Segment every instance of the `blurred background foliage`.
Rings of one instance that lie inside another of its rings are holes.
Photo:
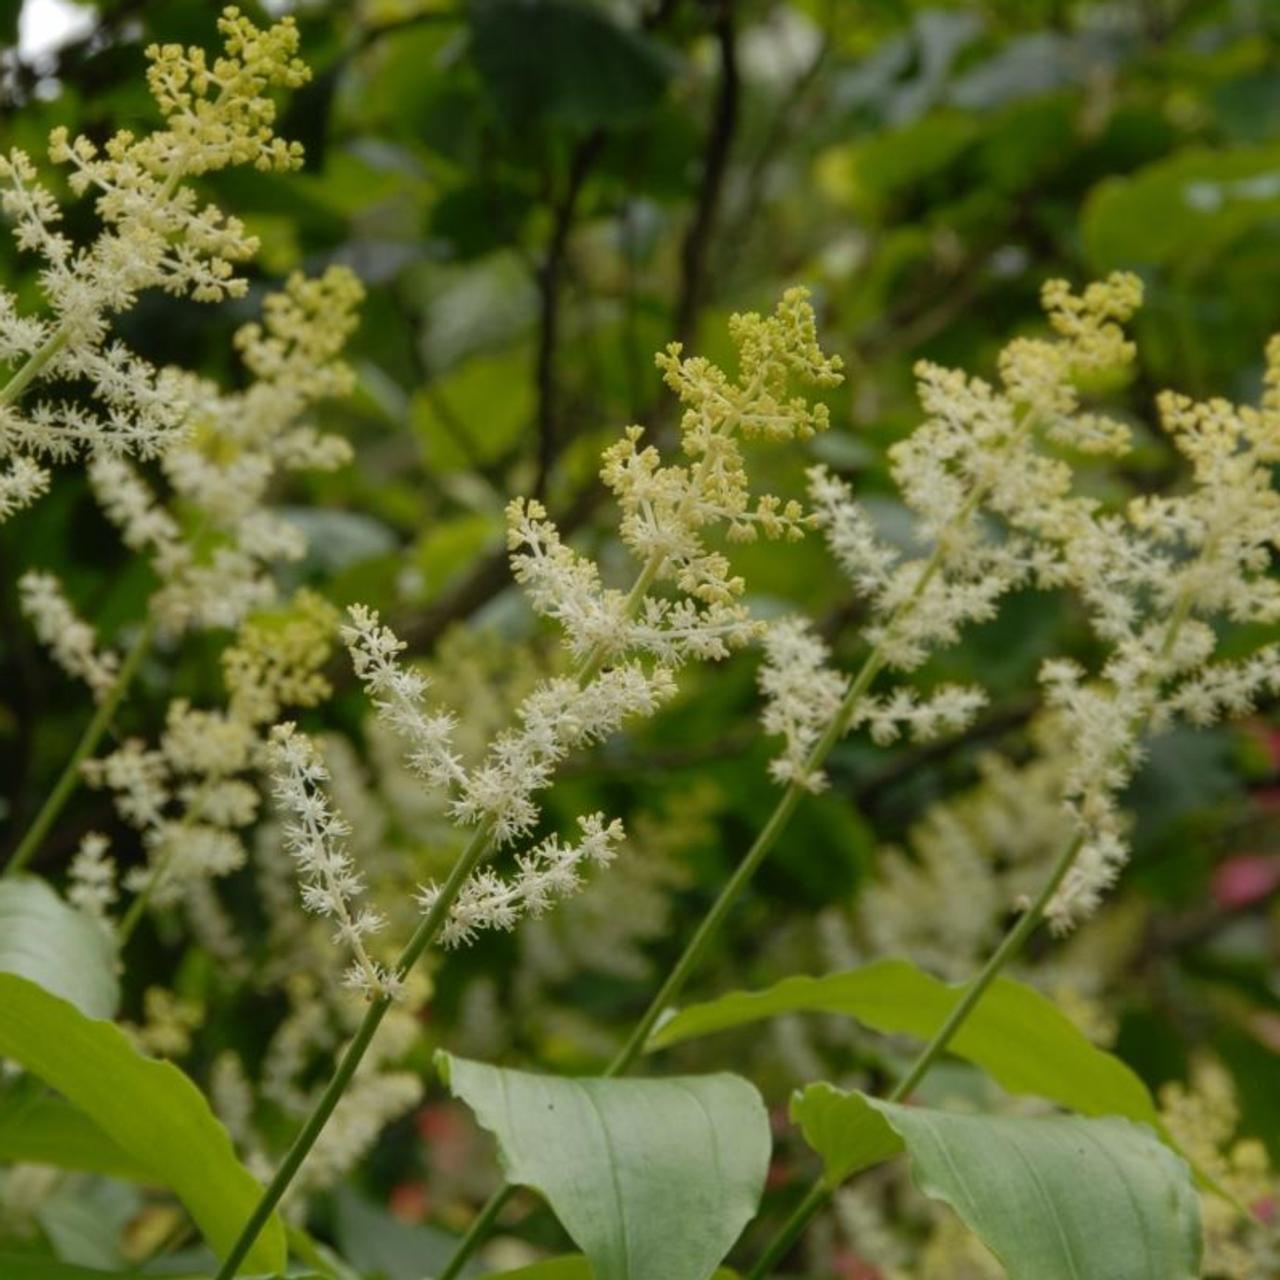
[[[866,0],[359,0],[293,5],[315,79],[286,105],[282,132],[307,146],[302,175],[227,173],[209,184],[263,241],[252,296],[215,309],[149,296],[122,325],[144,354],[238,380],[229,337],[283,274],[347,262],[370,291],[352,348],[360,388],[326,418],[356,444],[356,464],[278,495],[313,540],[299,578],[340,604],[359,599],[379,608],[481,720],[521,686],[539,637],[509,584],[500,537],[506,498],[531,492],[607,564],[621,561],[595,474],[599,450],[628,422],[671,428],[651,353],[670,339],[722,359],[730,311],[766,307],[792,282],[813,288],[826,346],[844,356],[850,378],[830,399],[834,427],[804,458],[770,454],[773,487],[793,492],[813,457],[852,477],[890,537],[904,525],[884,468],[884,450],[919,420],[910,369],[921,356],[990,376],[999,346],[1037,323],[1037,288],[1051,275],[1081,282],[1118,266],[1139,271],[1147,285],[1136,378],[1118,392],[1140,435],[1126,472],[1094,479],[1108,501],[1169,482],[1174,459],[1150,426],[1156,389],[1248,399],[1258,392],[1263,343],[1280,325],[1280,7],[1266,0],[1001,0],[951,4]],[[634,835],[631,867],[552,918],[459,954],[440,972],[426,1037],[461,1051],[590,1071],[614,1044],[771,805],[750,654],[721,670],[691,674],[676,705],[653,724],[577,763],[554,803],[563,817],[598,804],[623,816]],[[1101,1032],[1154,1085],[1186,1076],[1200,1047],[1212,1043],[1237,1079],[1245,1129],[1280,1156],[1280,998],[1274,889],[1280,881],[1280,726],[1269,711],[1244,728],[1163,740],[1134,791],[1138,860],[1102,922],[1062,950],[1046,939],[1030,962],[1106,1013]],[[984,750],[1025,757],[1038,660],[1062,650],[1088,657],[1069,601],[1026,597],[930,666],[928,677],[985,681],[992,706],[963,741],[887,750],[848,745],[833,762],[831,791],[805,805],[695,986],[701,994],[855,962],[870,950],[859,893],[931,804],[973,786]],[[10,0],[1,7],[3,142],[38,151],[55,123],[97,138],[149,116],[139,52],[148,41],[208,42],[215,6],[198,0],[102,0],[94,5]],[[22,830],[82,729],[83,698],[39,653],[10,593],[0,598],[0,801],[6,830]],[[51,566],[108,638],[136,622],[149,584],[69,471],[47,501],[0,529],[5,593],[27,566]],[[457,1227],[493,1176],[451,1108],[434,1100],[390,1132],[361,1178],[364,1192],[413,1222]],[[227,974],[180,932],[146,926],[131,945],[130,1001],[157,982],[216,1011],[185,1063],[196,1076],[227,1043],[252,1059],[280,1014],[277,997],[226,997]],[[672,1065],[748,1067],[774,1105],[802,1078],[876,1067],[883,1048],[818,1020],[695,1045],[672,1056]],[[858,651],[858,615],[816,541],[792,553],[745,549],[760,609],[811,613],[845,658]],[[428,1239],[344,1191],[321,1210],[355,1262],[397,1280]],[[166,696],[218,697],[217,642],[154,657],[124,717],[128,729],[154,733]],[[422,875],[448,855],[393,795],[377,840]],[[107,799],[85,792],[42,853],[42,870],[63,866],[82,831],[113,828]],[[337,667],[338,697],[310,726],[344,731],[366,759],[361,698]],[[784,1142],[771,1195],[784,1206],[809,1166]],[[34,302],[30,263],[4,250],[0,278]],[[864,1276],[857,1258],[832,1227],[831,1273]],[[226,909],[252,922],[252,883],[223,884]],[[513,1231],[554,1240],[527,1204]],[[48,32],[68,13],[77,18],[60,44]],[[396,786],[371,765],[372,789]]]

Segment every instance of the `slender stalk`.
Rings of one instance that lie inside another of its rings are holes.
[[[455,1280],[474,1252],[487,1237],[498,1216],[506,1205],[514,1196],[517,1189],[514,1184],[504,1184],[493,1193],[478,1214],[474,1217],[444,1269],[435,1280]]]
[[[1084,835],[1078,832],[1065,844],[1035,900],[1008,931],[974,980],[966,988],[963,996],[888,1095],[886,1100],[898,1103],[907,1097],[918,1085],[946,1049],[1003,968],[1018,955],[1043,920],[1052,899],[1078,857],[1084,843]],[[835,1188],[819,1177],[744,1280],[764,1280],[790,1250],[813,1217],[821,1210]],[[1182,592],[1171,610],[1151,680],[1158,683],[1163,676],[1159,666],[1173,653],[1180,630],[1192,614],[1190,593]],[[1143,712],[1131,726],[1131,733],[1140,733],[1150,713]]]
[[[807,791],[795,782],[789,784],[738,867],[730,877],[627,1039],[603,1073],[603,1078],[613,1078],[624,1074],[636,1060],[664,1011],[671,1006],[703,959],[718,930],[791,819]],[[854,677],[839,708],[805,762],[804,773],[809,776],[821,770],[833,748],[844,734],[857,706],[888,661],[880,645],[873,648]],[[465,1263],[485,1239],[500,1212],[514,1194],[515,1188],[505,1185],[494,1192],[469,1227],[438,1280],[455,1280]],[[940,538],[908,597],[902,601],[889,620],[886,631],[910,612],[942,565],[947,539]],[[983,491],[976,490],[953,519],[952,528],[966,521],[978,507]]]
[[[603,1072],[603,1079],[624,1075],[640,1054],[659,1018],[678,996],[698,966],[733,906],[773,847],[804,796],[804,788],[794,783],[788,785],[763,828],[726,884],[622,1046]],[[840,709],[806,762],[806,774],[820,767],[843,732],[847,720],[885,662],[878,650],[873,650],[854,679]],[[473,1253],[483,1243],[501,1210],[514,1195],[515,1187],[505,1185],[494,1192],[468,1228],[438,1280],[454,1280]]]
[[[1063,848],[1036,899],[1009,930],[975,979],[965,988],[964,995],[887,1096],[889,1102],[901,1102],[915,1089],[953,1039],[1003,968],[1019,954],[1044,917],[1045,911],[1082,847],[1083,837],[1077,834]],[[745,1280],[763,1280],[788,1253],[814,1216],[824,1207],[835,1188],[820,1176],[747,1275]]]
[[[795,1208],[769,1246],[748,1274],[745,1280],[757,1280],[768,1275],[774,1267],[786,1256],[812,1219],[826,1203],[831,1192],[824,1179],[819,1177]]]
[[[116,929],[116,944],[118,949],[123,950],[141,920],[152,895],[171,859],[171,855],[166,855],[153,868],[141,890],[137,892]]]
[[[143,887],[137,892],[116,929],[116,943],[119,950],[123,949],[140,922],[154,892],[160,883],[173,858],[175,847],[174,836],[167,841],[168,847],[164,855],[155,863]],[[188,807],[179,825],[180,829],[189,827],[196,806]]]
[[[325,1090],[296,1137],[214,1279],[231,1280],[314,1145],[354,1075],[393,999],[385,994],[373,999]],[[484,823],[475,832],[453,866],[430,910],[426,913],[396,961],[395,974],[403,980],[439,934],[454,903],[472,873],[493,849],[492,824]],[[665,557],[653,556],[646,561],[626,597],[623,611],[631,617],[660,571]],[[579,684],[586,684],[599,673],[611,654],[602,644],[585,658],[575,673]]]
[[[33,352],[0,390],[0,406],[12,404],[41,373],[50,361],[62,350],[69,338],[69,331],[65,325],[60,325],[37,350]]]
[[[332,1078],[298,1134],[217,1273],[214,1280],[231,1280],[319,1137],[362,1060],[393,1000],[384,993],[371,1001],[356,1032],[342,1056]],[[438,934],[460,889],[491,848],[491,830],[487,825],[478,828],[456,861],[431,910],[426,913],[398,958],[394,971],[403,979]]]
[[[776,843],[806,793],[802,786],[792,782],[787,787],[748,851],[727,882],[620,1050],[604,1073],[607,1078],[624,1073],[641,1053],[656,1023],[677,997],[701,962],[728,914]],[[806,762],[805,773],[818,770],[842,735],[851,715],[885,661],[878,649],[867,658],[849,689],[838,712]]]
[[[97,748],[150,646],[154,626],[149,618],[144,623],[126,656],[111,690],[98,706],[50,793],[13,853],[2,874],[10,875],[22,870],[35,855],[49,830],[80,781],[82,764]]]

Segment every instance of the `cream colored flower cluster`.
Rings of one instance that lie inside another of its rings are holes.
[[[250,611],[271,605],[277,592],[269,570],[273,563],[300,559],[307,547],[301,530],[268,508],[269,487],[281,474],[304,469],[332,470],[350,459],[350,446],[340,437],[317,431],[304,417],[318,401],[350,393],[354,377],[339,353],[355,325],[362,287],[346,268],[332,267],[316,280],[293,275],[281,291],[266,298],[264,323],[244,325],[235,338],[252,379],[243,391],[226,392],[210,381],[186,373],[176,376],[190,431],[165,451],[160,462],[170,491],[164,498],[126,458],[103,452],[91,461],[88,474],[96,498],[132,550],[148,554],[162,583],[150,602],[153,618],[165,631],[176,632],[192,627],[235,627]]]
[[[265,1181],[274,1171],[270,1126],[257,1121],[260,1100],[298,1122],[305,1118],[319,1097],[315,1069],[341,1051],[345,1028],[352,1026],[362,1010],[347,994],[329,989],[311,973],[295,972],[284,986],[290,1009],[270,1039],[254,1087],[238,1054],[225,1050],[214,1062],[211,1081],[212,1103],[252,1171]],[[388,1012],[355,1076],[286,1198],[285,1209],[291,1218],[302,1214],[310,1194],[333,1186],[362,1162],[384,1127],[413,1108],[421,1100],[423,1089],[421,1074],[398,1066],[420,1037],[419,1013],[425,982],[406,1001]]]
[[[133,737],[102,758],[86,762],[84,772],[91,784],[111,790],[119,815],[142,833],[147,862],[128,871],[123,885],[158,907],[184,900],[194,927],[207,929],[206,938],[224,958],[237,949],[206,882],[238,870],[247,860],[242,833],[258,819],[261,798],[252,774],[266,765],[266,733],[284,706],[313,706],[327,698],[331,688],[322,673],[336,632],[337,612],[317,595],[303,591],[289,608],[258,616],[245,623],[222,657],[228,698],[225,708],[198,708],[179,698],[168,706],[165,729],[156,748]],[[86,900],[100,873],[83,848],[73,877],[84,883]]]
[[[1272,571],[1280,539],[1280,494],[1274,487],[1274,467],[1280,460],[1280,342],[1268,347],[1267,390],[1259,409],[1216,400],[1200,404],[1170,392],[1158,398],[1161,425],[1190,466],[1189,483],[1175,494],[1136,497],[1122,514],[1098,514],[1091,505],[1067,500],[1045,513],[1045,527],[1059,542],[1071,584],[1085,602],[1092,626],[1111,651],[1095,681],[1071,661],[1048,662],[1041,674],[1048,702],[1060,710],[1073,747],[1073,766],[1066,794],[1077,822],[1082,847],[1051,909],[1060,929],[1091,912],[1128,857],[1118,799],[1143,760],[1143,735],[1183,721],[1197,727],[1252,711],[1258,698],[1280,692],[1280,644],[1262,644],[1238,657],[1218,658],[1225,627],[1251,626],[1264,635],[1280,621],[1280,588]]]
[[[1251,712],[1260,697],[1280,692],[1280,644],[1263,644],[1227,661],[1216,657],[1225,627],[1253,627],[1263,634],[1280,620],[1280,587],[1272,571],[1280,537],[1280,498],[1273,471],[1280,458],[1280,339],[1269,345],[1264,397],[1258,409],[1164,393],[1157,403],[1161,425],[1188,464],[1189,484],[1171,493],[1138,497],[1117,513],[1079,491],[1075,471],[1061,450],[1120,457],[1129,449],[1127,427],[1083,406],[1079,385],[1098,385],[1135,354],[1120,326],[1140,303],[1141,287],[1132,276],[1117,275],[1076,295],[1056,281],[1043,290],[1051,338],[1017,338],[1000,356],[1001,388],[926,364],[918,369],[921,399],[929,415],[917,432],[891,450],[892,472],[928,551],[905,559],[879,542],[870,517],[843,484],[819,468],[811,474],[811,493],[831,549],[869,605],[871,653],[857,682],[831,675],[823,646],[794,620],[776,626],[762,674],[766,728],[786,739],[774,776],[813,788],[822,783],[810,753],[834,734],[866,723],[874,740],[888,743],[904,728],[922,736],[959,727],[982,705],[977,692],[941,687],[926,701],[907,688],[874,698],[866,689],[882,666],[911,671],[940,646],[955,642],[963,625],[989,620],[1005,592],[1024,585],[1072,588],[1109,655],[1095,680],[1070,659],[1046,661],[1040,680],[1064,748],[1060,795],[1075,835],[1070,864],[1048,911],[1056,928],[1064,930],[1093,910],[1127,858],[1126,821],[1118,800],[1143,760],[1145,735],[1181,720],[1196,726]]]
[[[27,571],[19,580],[19,600],[22,613],[32,621],[37,637],[67,674],[85,681],[97,701],[104,699],[115,683],[119,669],[119,655],[109,650],[99,652],[95,630],[79,616],[67,598],[56,576],[45,572]]]
[[[26,153],[16,150],[0,158],[0,209],[11,220],[18,247],[43,259],[40,281],[48,314],[23,315],[14,296],[0,289],[0,361],[18,366],[0,393],[0,520],[35,500],[49,485],[45,463],[75,456],[156,456],[189,428],[183,381],[170,371],[157,369],[110,335],[110,318],[133,307],[140,292],[153,288],[207,302],[244,294],[246,285],[233,270],[258,247],[239,221],[200,199],[188,179],[236,164],[288,170],[300,164],[301,149],[274,136],[273,86],[298,86],[309,74],[297,57],[298,32],[289,18],[262,32],[235,8],[227,8],[219,21],[225,52],[210,62],[202,49],[167,45],[148,48],[150,87],[165,126],[142,136],[122,130],[101,146],[57,128],[50,137],[50,160],[67,167],[73,195],[92,194],[102,229],[91,242],[78,246],[61,229],[62,211]],[[69,400],[43,399],[24,410],[17,406],[24,394],[46,381],[87,383],[96,411]]]
[[[880,539],[869,511],[857,502],[848,485],[820,466],[810,470],[810,495],[831,551],[870,613],[863,635],[871,649],[857,689],[826,671],[826,655],[802,625],[788,620],[768,643],[761,681],[766,700],[765,729],[783,735],[786,747],[772,768],[776,780],[818,790],[825,778],[809,757],[830,727],[840,734],[866,724],[875,742],[888,744],[905,731],[920,739],[963,728],[985,703],[981,691],[944,685],[924,697],[905,687],[875,698],[867,688],[883,667],[912,672],[937,650],[957,642],[964,627],[992,620],[1002,597],[1023,585],[1060,586],[1068,576],[1061,549],[1047,535],[1047,512],[1075,515],[1081,503],[1070,497],[1073,469],[1045,447],[1067,444],[1087,452],[1119,449],[1127,437],[1119,426],[1081,408],[1075,381],[1121,369],[1135,354],[1119,326],[1140,302],[1140,284],[1122,273],[1075,296],[1061,281],[1046,285],[1043,299],[1052,337],[1015,339],[1000,355],[1000,386],[922,361],[916,368],[919,397],[927,418],[913,433],[890,450],[891,475],[913,517],[921,554],[907,556]]]
[[[641,446],[642,430],[633,427],[603,456],[602,475],[621,507],[620,537],[641,565],[629,592],[606,586],[596,563],[569,547],[537,501],[514,501],[507,511],[512,570],[535,611],[559,624],[573,673],[545,677],[518,703],[513,726],[498,733],[478,761],[466,765],[453,745],[454,715],[448,710],[426,708],[427,681],[398,660],[404,646],[371,610],[355,607],[343,635],[379,717],[403,744],[405,762],[425,783],[447,795],[450,818],[499,849],[531,834],[542,814],[537,800],[569,753],[607,737],[632,716],[651,716],[675,691],[674,669],[688,660],[722,658],[761,630],[740,600],[746,586],[715,539],[729,542],[757,537],[798,537],[809,521],[797,503],[752,495],[741,441],[804,439],[827,425],[826,407],[812,404],[793,387],[833,387],[839,380],[839,360],[824,356],[816,342],[814,315],[803,290],[790,290],[771,316],[739,315],[730,322],[739,362],[736,379],[703,358],[682,359],[678,345],[659,355],[658,363],[684,407],[680,430],[685,463],[667,465],[655,445]],[[441,936],[449,945],[466,941],[482,928],[509,928],[526,912],[536,914],[577,887],[584,865],[607,865],[622,837],[621,825],[597,814],[581,819],[582,838],[569,845],[552,836],[518,855],[512,879],[482,867],[451,904]],[[426,912],[438,902],[439,887],[428,884],[419,896]]]

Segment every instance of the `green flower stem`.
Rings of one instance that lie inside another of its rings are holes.
[[[146,908],[155,889],[160,882],[172,856],[172,848],[152,869],[143,887],[137,892],[116,929],[116,945],[119,950],[123,950],[141,920]]]
[[[111,690],[98,706],[52,790],[12,855],[3,874],[10,875],[22,870],[35,855],[52,825],[81,780],[81,765],[97,748],[150,646],[153,634],[153,624],[149,618],[143,624],[123,663]]]
[[[231,1280],[315,1144],[368,1049],[381,1022],[394,1002],[392,997],[384,993],[371,1001],[363,1018],[322,1095],[293,1142],[216,1275],[215,1280]],[[492,830],[487,824],[477,829],[456,861],[431,910],[425,914],[396,962],[395,974],[402,980],[437,936],[460,890],[492,847]]]
[[[1036,899],[1009,930],[974,980],[966,987],[964,995],[914,1061],[911,1067],[887,1096],[889,1102],[902,1102],[921,1082],[981,1000],[994,979],[1021,950],[1043,920],[1052,899],[1078,857],[1084,843],[1084,835],[1078,832],[1062,849]],[[834,1189],[821,1176],[803,1199],[744,1280],[765,1280],[775,1265],[785,1257],[816,1213],[824,1206]],[[1174,651],[1179,632],[1192,614],[1190,594],[1182,592],[1171,611],[1159,652],[1160,661],[1167,660]],[[1141,732],[1148,718],[1145,713],[1130,727],[1133,734]],[[1152,679],[1158,682],[1162,676],[1157,666]]]
[[[680,993],[701,962],[729,912],[775,844],[806,792],[799,784],[789,784],[763,828],[713,904],[625,1042],[603,1073],[603,1079],[623,1075],[640,1055],[657,1021]],[[819,768],[841,736],[852,712],[884,664],[883,657],[877,649],[870,654],[849,689],[841,707],[806,763],[806,772]],[[472,1254],[486,1238],[499,1213],[516,1192],[509,1184],[496,1190],[472,1222],[438,1280],[454,1280]]]
[[[474,1252],[487,1237],[498,1216],[515,1194],[518,1187],[512,1184],[504,1184],[491,1195],[489,1199],[472,1221],[447,1264],[435,1280],[455,1280]]]
[[[214,1280],[231,1280],[319,1137],[364,1056],[393,1001],[385,993],[372,1000],[355,1035],[346,1048],[328,1085],[295,1139],[218,1272]],[[437,938],[454,903],[469,877],[493,849],[492,825],[487,823],[477,829],[456,861],[431,908],[423,918],[395,963],[395,975],[402,980]],[[645,562],[624,602],[625,616],[632,616],[660,571],[665,557],[654,555]],[[579,684],[585,685],[597,676],[611,655],[606,645],[600,645],[585,658],[575,673]]]
[[[9,405],[16,401],[66,344],[69,338],[69,330],[65,324],[57,327],[47,340],[34,352],[27,359],[0,390],[0,406]]]
[[[964,995],[888,1095],[888,1102],[901,1102],[917,1087],[981,1000],[991,983],[1010,961],[1018,955],[1043,919],[1048,905],[1076,858],[1083,844],[1083,836],[1077,834],[1061,851],[1048,878],[1034,902],[1009,930],[975,979],[966,987]],[[820,1176],[744,1279],[763,1280],[788,1253],[814,1216],[824,1207],[835,1188]]]
[[[709,910],[626,1041],[604,1071],[603,1078],[622,1076],[636,1060],[661,1016],[679,996],[690,977],[699,966],[720,927],[789,822],[807,790],[793,781],[788,785],[761,831]],[[874,647],[855,676],[839,708],[805,762],[805,775],[818,772],[845,731],[862,698],[888,661],[881,646]],[[516,1192],[513,1186],[503,1186],[493,1193],[469,1227],[438,1280],[455,1280],[468,1259],[485,1239],[500,1212]],[[946,539],[941,537],[908,597],[898,606],[886,627],[886,631],[909,613],[941,567]],[[977,508],[983,491],[977,490],[952,520],[951,528],[965,522]]]

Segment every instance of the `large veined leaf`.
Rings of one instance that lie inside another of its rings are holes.
[[[1000,1261],[1011,1280],[1188,1280],[1198,1276],[1202,1245],[1198,1198],[1187,1164],[1143,1126],[1115,1117],[1092,1119],[1068,1116],[1033,1118],[965,1115],[891,1104],[817,1083],[795,1095],[791,1113],[826,1164],[828,1182],[835,1186],[853,1171],[907,1150],[916,1183],[924,1194],[949,1204]]]
[[[595,1275],[588,1260],[582,1255],[565,1255],[511,1271],[502,1272],[503,1280],[595,1280]],[[717,1269],[710,1280],[736,1280],[737,1273],[727,1268]]]
[[[1190,262],[1204,263],[1241,236],[1264,223],[1280,218],[1280,148],[1265,146],[1211,151],[1197,148],[1185,150],[1143,168],[1129,176],[1108,178],[1093,191],[1086,205],[1081,226],[1086,255],[1098,270],[1149,264],[1186,266]]]
[[[147,1182],[153,1174],[148,1165],[125,1152],[84,1113],[60,1098],[41,1090],[40,1094],[7,1095],[0,1099],[0,1163],[27,1162],[96,1173],[140,1182]]]
[[[417,1280],[443,1270],[457,1249],[459,1238],[435,1227],[403,1222],[350,1188],[339,1187],[335,1197],[334,1233],[338,1252],[343,1260],[362,1275],[376,1276],[383,1280]],[[461,1273],[465,1278],[477,1274],[484,1269],[470,1262]]]
[[[7,1280],[108,1280],[112,1277],[116,1280],[137,1280],[137,1273],[109,1272],[45,1258],[14,1256],[0,1254],[0,1275]]]
[[[593,1266],[595,1280],[707,1280],[757,1209],[770,1157],[769,1126],[763,1102],[751,1083],[729,1074],[646,1080],[555,1077],[493,1067],[440,1053],[436,1062],[454,1094],[470,1106],[480,1124],[496,1136],[507,1180],[539,1190]]]
[[[47,883],[36,877],[23,875],[0,880],[0,972],[20,974],[70,1002],[91,1018],[112,1018],[118,1005],[115,947],[108,933],[93,920],[65,903]]]
[[[661,100],[670,71],[664,49],[639,32],[615,23],[604,8],[570,0],[478,0],[469,7],[472,59],[504,113],[514,122],[544,118],[559,124],[588,129],[603,125],[631,125],[643,119]]]
[[[981,1067],[1009,1092],[1042,1096],[1086,1115],[1120,1115],[1161,1128],[1156,1108],[1147,1086],[1123,1061],[1095,1047],[1045,996],[1014,980],[997,977],[949,1045],[950,1052]],[[884,960],[850,971],[818,977],[791,977],[759,992],[734,992],[675,1014],[654,1033],[649,1048],[660,1048],[682,1040],[793,1012],[820,1012],[847,1015],[878,1031],[930,1038],[963,996],[963,987],[948,985],[903,960]]]
[[[0,1276],[5,1280],[146,1280],[142,1272],[104,1271],[46,1258],[0,1254]],[[187,1276],[183,1273],[163,1272],[164,1280],[207,1280],[207,1277]],[[290,1274],[289,1280],[323,1280],[318,1274]],[[156,1273],[149,1273],[154,1280]]]
[[[185,1205],[211,1246],[222,1255],[231,1246],[262,1192],[258,1183],[237,1160],[229,1137],[191,1081],[173,1065],[141,1056],[113,1023],[86,1017],[78,1008],[21,976],[0,972],[0,1057],[10,1058],[45,1082],[81,1111],[132,1160],[149,1170],[153,1181],[172,1190]],[[286,1254],[283,1228],[278,1218],[270,1220],[246,1259],[246,1270],[267,1273],[283,1269]]]

